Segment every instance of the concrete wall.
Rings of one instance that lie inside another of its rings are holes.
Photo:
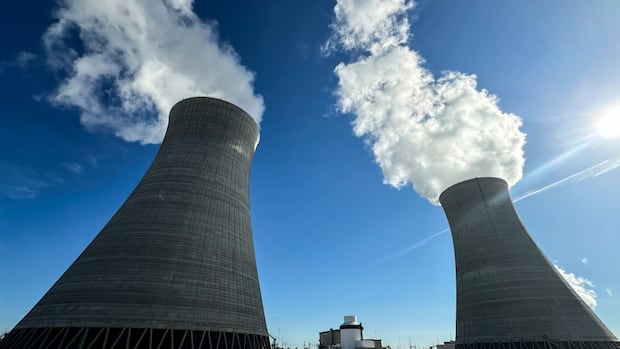
[[[452,234],[455,253],[457,298],[456,343],[541,341],[618,341],[559,275],[531,238],[521,222],[513,206],[505,180],[494,178],[478,178],[459,183],[447,189],[440,197],[440,201],[448,218]]]
[[[188,329],[248,333],[266,336],[267,332],[257,274],[251,229],[248,192],[250,169],[259,131],[255,122],[241,109],[224,101],[203,97],[184,100],[173,106],[166,136],[156,157],[144,177],[115,215],[64,274],[16,327],[17,329],[47,327],[120,327]]]

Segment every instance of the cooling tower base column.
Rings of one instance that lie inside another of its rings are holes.
[[[536,342],[528,341],[524,342],[492,342],[480,343],[456,344],[454,349],[620,349],[620,342],[604,341],[534,341]]]
[[[40,328],[18,329],[11,331],[1,343],[0,348],[38,348],[42,347],[71,349],[76,348],[93,348],[120,349],[124,348],[143,349],[199,349],[206,348],[229,349],[260,348],[269,348],[269,342],[268,337],[255,334],[247,334],[235,332],[198,331],[190,330],[123,328],[95,328],[58,327],[54,328]]]

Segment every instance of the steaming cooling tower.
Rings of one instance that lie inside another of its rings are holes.
[[[614,336],[562,278],[536,245],[523,226],[515,210],[505,181],[495,178],[478,178],[459,183],[445,190],[440,197],[440,201],[448,218],[453,238],[456,262],[457,307],[456,326],[456,345],[458,349],[583,349],[620,348],[620,344]]]
[[[0,344],[4,348],[184,348],[247,349],[268,348],[269,344],[258,279],[251,230],[248,193],[250,169],[259,133],[257,124],[240,108],[218,99],[198,97],[181,101],[172,108],[166,136],[152,164],[138,185],[109,222],[77,259],[35,306],[16,326]]]

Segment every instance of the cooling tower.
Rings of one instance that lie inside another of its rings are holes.
[[[182,100],[172,108],[166,136],[152,164],[140,182],[117,212],[77,259],[35,306],[16,326],[0,344],[4,348],[182,348],[249,349],[268,348],[269,344],[259,285],[251,230],[248,189],[251,164],[259,134],[258,126],[244,111],[232,104],[214,98],[199,97]]]
[[[558,273],[526,231],[515,210],[505,181],[497,178],[478,178],[459,183],[445,190],[440,197],[440,201],[449,221],[453,239],[456,263],[457,308],[456,323],[456,345],[458,349],[562,349],[566,348],[581,349],[620,348],[620,343]]]

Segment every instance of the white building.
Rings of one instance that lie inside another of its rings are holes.
[[[320,349],[382,349],[381,343],[381,339],[363,339],[363,325],[358,321],[357,316],[352,315],[344,317],[344,323],[341,325],[339,330],[335,330],[331,329],[327,331],[320,332],[319,335]]]

